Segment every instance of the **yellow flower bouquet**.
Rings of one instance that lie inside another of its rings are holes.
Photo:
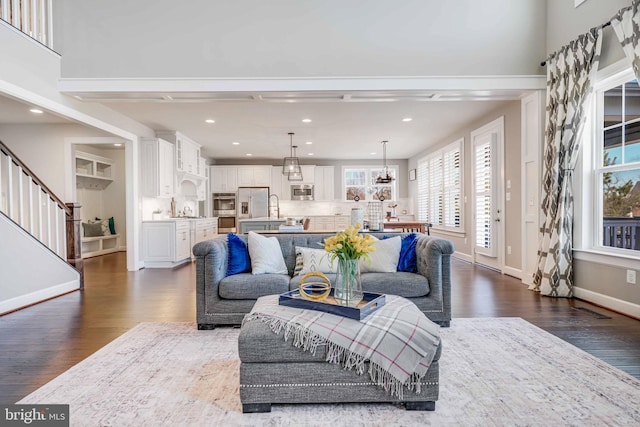
[[[375,240],[371,235],[358,233],[361,227],[361,223],[356,223],[355,226],[349,226],[345,231],[339,232],[334,236],[327,238],[322,245],[329,254],[331,264],[337,257],[338,265],[334,293],[334,297],[339,304],[352,307],[358,306],[363,297],[362,286],[361,282],[359,264],[359,258],[364,257],[369,259],[369,253],[375,251],[374,244]]]

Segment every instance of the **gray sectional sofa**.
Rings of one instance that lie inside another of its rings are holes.
[[[248,273],[237,274],[226,277],[228,258],[227,235],[196,244],[193,249],[196,260],[196,296],[198,329],[211,329],[218,325],[240,325],[246,313],[250,312],[257,298],[265,295],[280,294],[298,287],[300,276],[293,276],[296,259],[295,246],[322,248],[318,243],[335,233],[320,234],[304,233],[284,233],[273,235],[278,239],[289,274],[265,274],[255,275]],[[416,246],[417,265],[418,273],[401,272],[387,273],[362,273],[363,291],[369,292],[400,295],[410,300],[431,320],[443,326],[449,326],[451,318],[451,276],[450,257],[454,250],[453,244],[447,240],[419,234]],[[371,233],[380,238],[391,233]],[[239,235],[246,243],[248,235]],[[404,237],[409,233],[392,233]],[[326,274],[333,281],[335,275]]]

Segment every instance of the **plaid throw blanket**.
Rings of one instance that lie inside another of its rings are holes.
[[[245,317],[244,322],[253,319],[258,319],[268,324],[277,335],[283,332],[285,342],[292,336],[293,345],[315,354],[317,346],[324,346],[328,363],[339,363],[346,369],[355,369],[358,374],[363,374],[368,361],[368,371],[372,381],[383,388],[392,395],[402,399],[404,387],[420,394],[420,380],[426,373],[433,359],[440,341],[439,334],[439,326],[428,319],[412,302],[399,296],[387,295],[385,305],[361,321],[313,310],[306,310],[278,305],[278,295],[270,295],[258,299],[251,312]]]

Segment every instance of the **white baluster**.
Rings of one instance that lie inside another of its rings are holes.
[[[42,242],[44,242],[44,237],[43,232],[44,234],[43,225],[43,202],[42,197],[43,193],[42,189],[38,184],[38,195],[37,199],[38,203],[38,239]]]
[[[20,16],[21,18],[20,9],[20,1],[12,1],[12,8],[11,19],[10,23],[15,27],[19,29],[21,29],[21,23]]]
[[[17,191],[18,209],[18,219],[17,223],[23,228],[25,228],[24,213],[24,186],[23,181],[24,175],[22,167],[18,166],[17,171],[17,175],[18,181],[17,183],[18,187]]]
[[[28,193],[28,206],[27,210],[28,218],[28,229],[29,233],[35,237],[34,230],[34,216],[33,195],[33,191],[34,183],[32,177],[28,175],[28,183],[29,181],[28,188],[29,188]]]
[[[6,159],[7,181],[7,209],[6,214],[9,218],[13,218],[13,179],[12,162],[11,158],[7,154]]]
[[[22,14],[21,19],[22,23],[21,24],[22,31],[32,37],[35,37],[32,31],[31,22],[31,18],[32,14],[29,0],[20,1]]]
[[[47,240],[46,244],[49,248],[53,250],[52,247],[52,231],[51,210],[51,198],[47,193],[47,201],[46,205],[47,217]]]

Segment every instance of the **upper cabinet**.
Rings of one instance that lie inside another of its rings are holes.
[[[334,166],[316,166],[314,172],[314,200],[330,201],[334,201],[334,176],[335,170]]]
[[[267,187],[271,186],[271,166],[239,166],[237,169],[237,179],[238,187]]]
[[[75,165],[76,185],[83,188],[103,189],[113,182],[114,170],[114,164],[112,160],[104,157],[79,151],[76,151],[75,158]]]
[[[235,166],[211,166],[209,171],[211,192],[215,193],[236,192],[238,187],[237,172],[238,168]]]
[[[171,131],[156,131],[157,136],[173,143],[175,150],[175,168],[178,174],[179,178],[187,174],[205,179],[205,163],[201,156],[201,146],[197,143],[179,132]]]
[[[141,142],[141,185],[143,195],[149,197],[158,197],[169,198],[175,196],[174,145],[160,138],[143,138]]]

